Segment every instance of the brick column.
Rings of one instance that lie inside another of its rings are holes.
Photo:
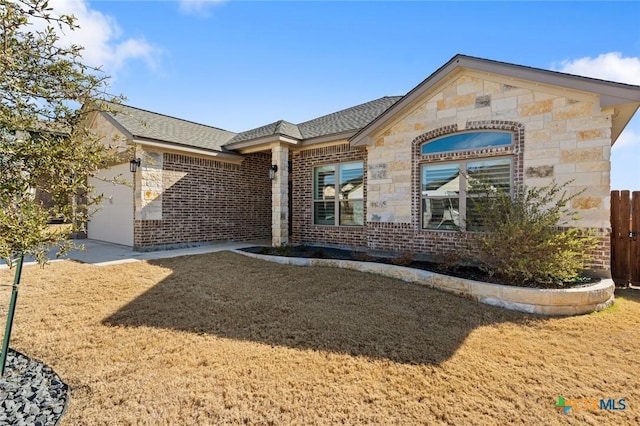
[[[272,148],[272,164],[277,166],[277,170],[275,177],[272,181],[272,245],[276,247],[288,244],[289,240],[288,230],[289,216],[288,182],[289,178],[288,164],[289,150],[287,146],[283,145],[277,145]]]

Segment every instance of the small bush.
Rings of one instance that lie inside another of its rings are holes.
[[[460,256],[458,252],[449,252],[442,255],[438,260],[438,270],[445,272],[454,271],[458,269],[458,263],[460,259]]]
[[[588,252],[596,247],[597,240],[593,235],[582,229],[566,227],[569,222],[578,218],[568,207],[570,201],[579,194],[568,196],[564,190],[567,184],[559,185],[554,182],[546,186],[538,188],[516,187],[514,197],[476,182],[474,192],[477,197],[470,198],[478,222],[483,232],[477,234],[472,240],[471,255],[483,271],[504,281],[516,284],[537,285],[560,285],[577,280],[579,273],[588,257]],[[563,217],[569,219],[561,223]]]
[[[374,261],[375,257],[366,252],[360,251],[355,251],[351,253],[352,258],[359,261]]]
[[[319,248],[315,250],[314,251],[312,254],[313,257],[319,258],[323,258],[325,257],[325,253],[323,249],[321,248]]]
[[[391,261],[394,265],[405,266],[406,266],[410,265],[413,261],[414,256],[412,252],[408,251],[403,251],[391,259]]]

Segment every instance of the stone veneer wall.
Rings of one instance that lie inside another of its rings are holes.
[[[144,180],[146,188],[156,188],[157,191],[148,191],[150,197],[161,197],[159,214],[154,211],[154,218],[145,220],[137,214],[134,223],[134,246],[138,249],[150,248],[157,246],[228,240],[271,239],[271,183],[266,172],[271,162],[271,156],[267,154],[248,154],[242,164],[235,164],[171,153],[162,153],[162,170],[154,168],[152,173],[140,176],[140,180]]]
[[[315,166],[352,161],[363,161],[364,167],[364,198],[366,203],[367,167],[366,150],[350,148],[348,144],[343,144],[300,151],[292,153],[293,204],[292,219],[292,228],[291,243],[321,243],[348,246],[364,247],[367,243],[364,226],[345,226],[313,225],[312,199],[313,191],[313,170]],[[366,204],[364,207],[366,218]]]
[[[186,173],[164,171],[163,168],[164,157],[163,153],[158,151],[146,150],[141,147],[137,147],[136,153],[136,157],[141,159],[141,165],[135,176],[134,197],[134,220],[161,220],[163,212],[162,206],[163,194],[164,188],[169,187],[176,181],[182,178]]]
[[[467,71],[462,75],[441,86],[401,114],[398,119],[372,136],[373,144],[368,146],[367,193],[366,203],[367,215],[367,244],[370,248],[432,254],[439,254],[461,249],[465,245],[457,233],[449,231],[422,231],[419,224],[419,164],[437,161],[455,160],[465,153],[456,153],[442,158],[420,157],[419,144],[446,133],[476,129],[503,129],[508,125],[517,137],[512,152],[482,152],[479,156],[514,155],[514,179],[529,186],[543,186],[553,179],[561,183],[572,180],[568,187],[570,194],[585,191],[573,200],[572,207],[582,217],[575,225],[594,230],[601,244],[593,253],[591,268],[609,270],[609,189],[611,134],[611,109],[600,110],[598,96],[539,85],[514,79],[502,82],[499,76]]]
[[[119,151],[126,150],[130,148],[127,144],[127,136],[121,131],[110,121],[102,114],[96,114],[90,124],[91,128],[95,130],[101,137],[101,143]]]
[[[276,247],[286,245],[289,243],[289,194],[289,150],[287,146],[281,144],[272,148],[271,163],[277,167],[271,187],[272,197],[272,245]]]

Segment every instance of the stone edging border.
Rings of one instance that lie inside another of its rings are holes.
[[[564,316],[585,314],[605,309],[613,304],[615,285],[612,279],[604,279],[593,285],[563,289],[540,289],[511,286],[475,281],[407,267],[369,262],[345,260],[289,257],[256,254],[238,250],[230,250],[235,253],[250,257],[282,264],[298,266],[326,266],[343,268],[377,274],[450,292],[486,304],[528,313],[556,316]]]

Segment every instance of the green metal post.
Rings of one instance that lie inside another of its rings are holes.
[[[9,342],[11,334],[18,292],[18,286],[20,282],[21,275],[24,257],[24,254],[21,253],[16,265],[16,269],[14,277],[14,281],[8,313],[7,320],[0,358],[0,366],[1,364],[0,376],[4,376],[6,363],[7,354],[9,347]]]

